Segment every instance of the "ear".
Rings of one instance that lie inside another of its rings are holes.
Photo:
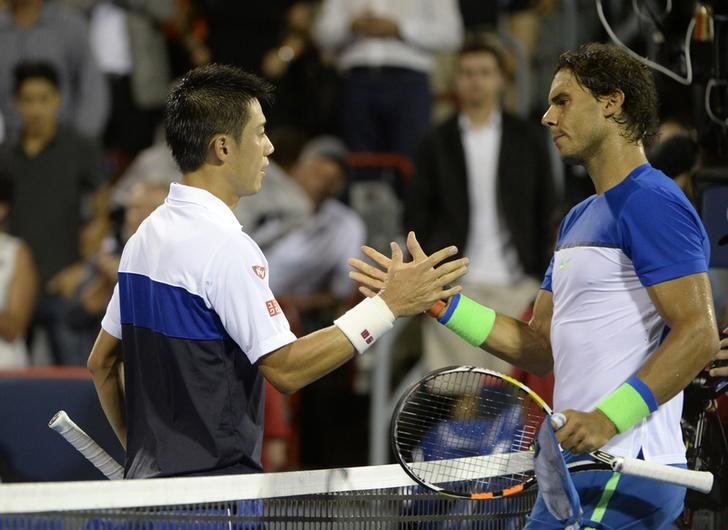
[[[621,112],[624,102],[625,97],[623,92],[620,90],[615,90],[614,92],[606,96],[602,99],[603,107],[603,111],[605,118],[610,118],[617,114]]]
[[[209,153],[212,158],[219,162],[225,162],[230,155],[231,139],[228,135],[223,134],[219,134],[214,136],[210,143]]]

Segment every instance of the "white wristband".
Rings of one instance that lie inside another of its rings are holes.
[[[334,325],[338,327],[348,338],[360,354],[370,347],[373,343],[393,327],[395,317],[385,302],[378,296],[363,300],[335,321]]]

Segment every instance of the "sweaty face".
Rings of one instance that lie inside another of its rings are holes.
[[[458,58],[454,81],[457,95],[460,102],[464,107],[479,106],[486,104],[491,104],[498,101],[504,85],[504,79],[494,54],[486,52],[473,52],[464,54]]]
[[[589,90],[581,86],[570,70],[559,70],[554,77],[549,94],[549,106],[542,119],[542,124],[549,128],[552,138],[561,156],[565,161],[577,163],[584,163],[597,152],[605,134],[606,119],[602,111],[602,103],[593,96]]]
[[[260,190],[265,169],[268,164],[268,156],[273,152],[274,148],[267,135],[265,129],[266,120],[261,107],[257,99],[252,99],[248,106],[248,119],[238,142],[232,142],[230,162],[232,184],[237,196],[241,197],[255,194]]]
[[[56,87],[50,82],[41,78],[30,78],[22,83],[16,97],[16,107],[21,117],[25,130],[31,134],[45,131],[57,121],[57,116],[61,101],[60,94]]]

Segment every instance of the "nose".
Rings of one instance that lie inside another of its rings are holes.
[[[266,141],[265,149],[264,154],[265,152],[265,156],[269,156],[273,153],[275,149],[267,134],[265,136],[265,143]]]
[[[549,107],[543,115],[541,120],[541,124],[547,127],[552,127],[556,125],[555,113],[553,111],[553,106],[549,106]]]

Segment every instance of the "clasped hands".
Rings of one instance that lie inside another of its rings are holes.
[[[450,261],[444,261],[457,254],[457,247],[453,246],[444,248],[428,256],[422,249],[413,231],[408,233],[406,245],[412,259],[405,263],[402,249],[396,242],[391,243],[392,255],[388,257],[368,246],[362,246],[362,252],[379,266],[374,266],[356,258],[349,258],[349,265],[355,269],[348,276],[360,284],[359,291],[369,297],[379,294],[396,317],[419,314],[430,308],[432,304],[439,300],[445,300],[461,291],[463,287],[452,284],[466,273],[469,262],[468,257]]]

